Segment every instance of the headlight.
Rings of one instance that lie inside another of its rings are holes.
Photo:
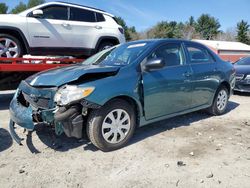
[[[87,87],[83,88],[72,85],[66,85],[59,89],[55,95],[54,100],[57,104],[62,105],[66,105],[70,103],[71,102],[76,101],[88,96],[93,92],[95,88],[93,87]]]

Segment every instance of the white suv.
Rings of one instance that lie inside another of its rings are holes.
[[[101,10],[85,6],[61,2],[50,2],[32,8],[16,15],[10,14],[0,15],[0,57],[20,57],[25,54],[38,55],[61,55],[84,56],[89,56],[97,52],[117,44],[125,42],[124,31],[122,27],[118,24],[113,15]]]

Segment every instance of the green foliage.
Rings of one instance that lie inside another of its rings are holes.
[[[21,12],[27,9],[27,8],[26,4],[25,4],[21,1],[16,7],[11,10],[12,15],[13,14],[16,14]]]
[[[200,35],[203,39],[210,40],[215,38],[220,31],[219,32],[220,25],[219,20],[207,14],[202,14],[197,20],[196,25],[195,23],[195,28],[196,30]]]
[[[128,27],[125,21],[125,20],[120,17],[115,17],[115,18],[119,25],[121,25],[123,27],[126,40],[127,41],[131,41],[140,39],[139,38],[139,36],[134,26],[132,27]]]
[[[16,7],[11,10],[12,15],[13,14],[16,14],[21,12],[29,8],[31,8],[40,4],[45,3],[45,0],[29,0],[26,6],[26,4],[25,4],[21,1]]]
[[[147,32],[147,37],[150,38],[181,38],[180,27],[181,29],[182,24],[180,23],[178,24],[177,22],[173,21],[169,22],[165,21],[162,21],[157,24]]]
[[[248,22],[247,22],[243,20],[241,20],[237,25],[237,39],[238,41],[243,43],[250,44],[250,40],[248,35],[249,29],[249,27]]]
[[[4,3],[0,3],[0,14],[6,14],[8,9],[8,6]]]
[[[27,8],[31,8],[38,5],[45,3],[45,0],[29,0],[28,5],[27,3]]]

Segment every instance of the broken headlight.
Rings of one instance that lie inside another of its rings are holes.
[[[73,85],[67,85],[60,88],[55,95],[54,100],[58,105],[66,105],[70,103],[71,102],[79,100],[88,96],[93,92],[95,88],[93,87],[83,87],[83,88]]]

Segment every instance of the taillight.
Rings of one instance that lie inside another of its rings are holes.
[[[119,30],[121,34],[124,34],[124,29],[122,27],[118,27]]]

